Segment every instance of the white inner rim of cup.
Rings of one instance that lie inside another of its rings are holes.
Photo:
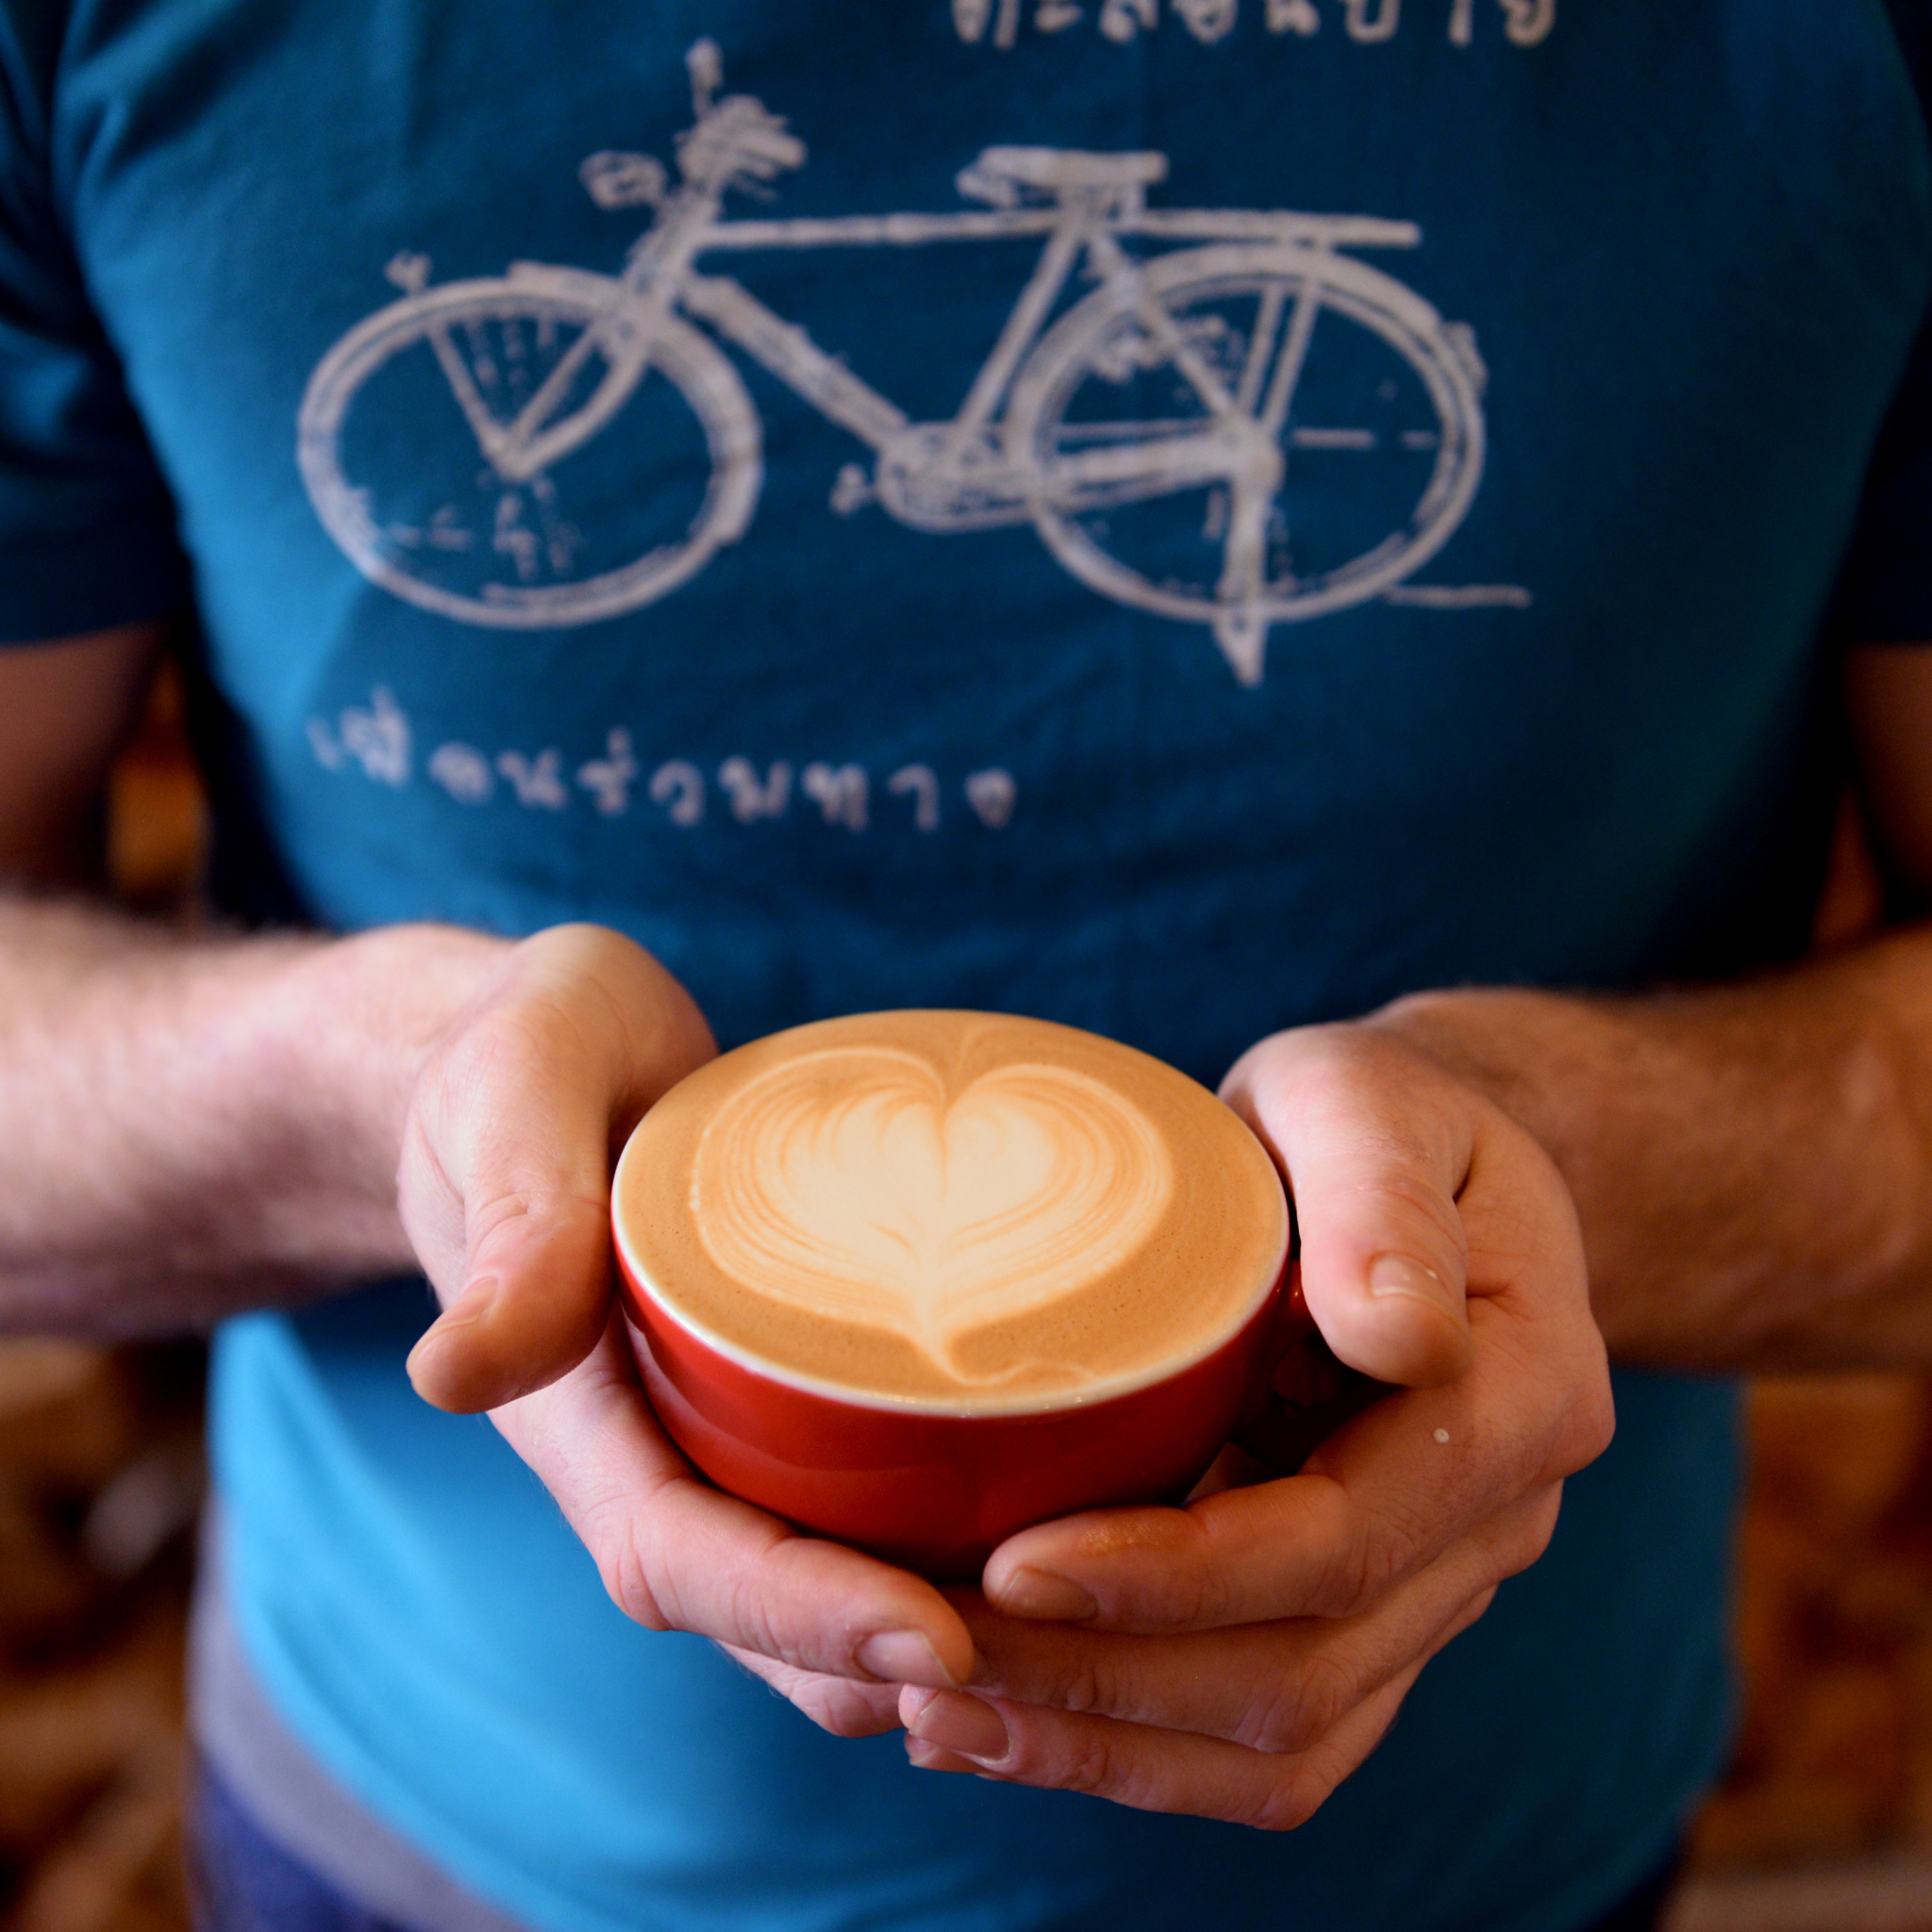
[[[632,1282],[668,1320],[703,1345],[753,1374],[827,1400],[874,1410],[941,1417],[1045,1415],[1091,1407],[1168,1381],[1211,1357],[1243,1330],[1282,1278],[1288,1259],[1291,1227],[1285,1193],[1279,1196],[1280,1225],[1271,1263],[1237,1313],[1184,1355],[1106,1379],[1073,1393],[1002,1395],[995,1391],[932,1396],[899,1396],[880,1391],[859,1390],[782,1365],[722,1336],[672,1301],[635,1252],[615,1208],[637,1141],[634,1134],[622,1153],[613,1176],[611,1223],[614,1241]]]

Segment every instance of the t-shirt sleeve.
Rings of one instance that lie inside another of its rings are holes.
[[[1932,643],[1932,319],[1921,330],[1913,357],[1875,449],[1860,517],[1840,583],[1836,628],[1852,643]]]
[[[1840,583],[1835,625],[1846,641],[1857,643],[1932,643],[1932,314],[1927,315],[1874,453],[1862,511]],[[1887,0],[1901,51],[1920,95],[1928,125],[1932,127],[1932,0]]]
[[[177,541],[172,499],[125,385],[118,357],[91,303],[56,193],[48,136],[51,60],[40,45],[65,8],[0,5],[0,644],[62,637],[170,613],[187,599],[189,572]]]

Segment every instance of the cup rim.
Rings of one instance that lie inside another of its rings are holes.
[[[625,1172],[639,1141],[634,1128],[613,1170],[608,1218],[622,1274],[634,1291],[683,1333],[745,1373],[820,1399],[879,1412],[941,1419],[975,1420],[995,1417],[1041,1417],[1091,1407],[1169,1382],[1210,1358],[1244,1331],[1286,1277],[1293,1229],[1285,1189],[1277,1187],[1279,1230],[1270,1267],[1257,1272],[1258,1282],[1235,1317],[1185,1355],[1121,1374],[1070,1395],[1030,1395],[974,1400],[949,1396],[908,1396],[857,1390],[774,1362],[713,1331],[706,1323],[670,1303],[629,1243],[618,1209]]]

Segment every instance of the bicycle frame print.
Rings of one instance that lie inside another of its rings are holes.
[[[715,101],[701,45],[692,60],[697,123],[679,142],[680,185],[645,156],[593,155],[580,172],[602,207],[655,206],[621,275],[521,261],[503,277],[429,287],[425,259],[401,256],[389,271],[406,295],[350,330],[316,368],[302,408],[297,456],[322,522],[365,575],[397,595],[466,623],[522,629],[591,622],[663,597],[748,528],[762,479],[762,428],[742,379],[704,330],[724,339],[875,453],[872,472],[846,464],[831,497],[841,515],[873,502],[904,525],[944,534],[1031,522],[1061,567],[1106,597],[1209,628],[1241,684],[1261,681],[1269,627],[1368,600],[1396,585],[1448,541],[1476,491],[1483,464],[1482,370],[1470,340],[1409,288],[1342,251],[1416,247],[1422,236],[1412,223],[1289,211],[1149,208],[1145,192],[1168,173],[1162,154],[990,147],[958,177],[961,192],[991,206],[952,212],[724,221],[726,192],[804,164],[804,145],[749,96]],[[954,417],[920,424],[732,277],[698,269],[717,254],[883,247],[1040,240],[1041,254]],[[365,381],[394,356],[428,346],[501,491],[492,549],[514,558],[520,581],[455,591],[432,579],[343,472],[342,422]],[[1298,575],[1292,568],[1283,491],[1292,450],[1374,449],[1372,433],[1291,421],[1317,322],[1325,311],[1366,331],[1419,380],[1432,425],[1404,443],[1433,452],[1426,479],[1402,526],[1331,568]],[[711,483],[688,529],[617,570],[575,578],[523,522],[525,493],[541,519],[551,514],[557,467],[607,427],[653,372],[694,412],[709,451]],[[1206,491],[1203,564],[1191,581],[1155,577],[1108,533],[1108,511]],[[486,396],[458,328],[561,323],[577,332],[540,381],[507,412]],[[1158,378],[1174,400],[1162,421],[1122,415],[1108,395]],[[1083,269],[1095,286],[1068,304],[1067,290]]]
[[[982,212],[723,223],[696,230],[691,255],[826,247],[915,247],[939,242],[1044,240],[1041,257],[958,411],[944,425],[914,425],[903,411],[731,277],[687,274],[674,291],[674,305],[704,321],[830,419],[893,462],[878,477],[881,501],[902,522],[941,532],[1025,522],[1044,486],[1021,451],[999,456],[991,439],[1024,358],[1042,336],[1083,258],[1108,305],[1133,311],[1221,417],[1231,414],[1234,398],[1198,360],[1165,309],[1147,293],[1139,262],[1120,246],[1118,237],[1140,236],[1167,242],[1257,240],[1305,251],[1310,304],[1329,251],[1338,246],[1407,247],[1419,243],[1419,231],[1407,224],[1206,210],[1148,210],[1136,183],[1117,190],[1073,187],[1048,206]],[[1042,175],[1052,164],[1160,163],[1158,155],[1091,156],[1073,151],[992,149],[964,174],[962,183],[998,175],[1021,157]],[[1148,460],[1138,483],[1162,491],[1174,484],[1172,467]],[[1116,502],[1137,480],[1124,469],[1108,479],[1105,501]],[[1071,508],[1081,498],[1077,479],[1061,478],[1060,508]],[[1219,474],[1211,460],[1201,475]]]

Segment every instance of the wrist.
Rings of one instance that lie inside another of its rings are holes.
[[[1728,1158],[1711,1156],[1727,1100],[1689,1043],[1707,1016],[1694,1000],[1563,994],[1515,989],[1461,989],[1410,995],[1370,1016],[1365,1024],[1393,1032],[1515,1120],[1551,1158],[1569,1190],[1583,1227],[1594,1314],[1614,1357],[1655,1365],[1717,1367],[1728,1360],[1747,1324],[1733,1301],[1738,1257],[1709,1251],[1708,1234],[1731,1223],[1737,1209],[1710,1199],[1710,1182],[1732,1172]]]
[[[1570,1074],[1596,1058],[1599,1034],[1615,1024],[1603,1005],[1564,995],[1523,989],[1463,988],[1408,994],[1362,1018],[1362,1025],[1393,1035],[1517,1121],[1567,1172],[1576,1135],[1577,1090]]]
[[[387,927],[300,949],[265,991],[255,1064],[275,1071],[304,1114],[295,1135],[316,1184],[334,1203],[345,1261],[358,1271],[416,1265],[396,1208],[396,1175],[408,1102],[426,1061],[512,947],[509,941],[458,927],[423,923]]]

